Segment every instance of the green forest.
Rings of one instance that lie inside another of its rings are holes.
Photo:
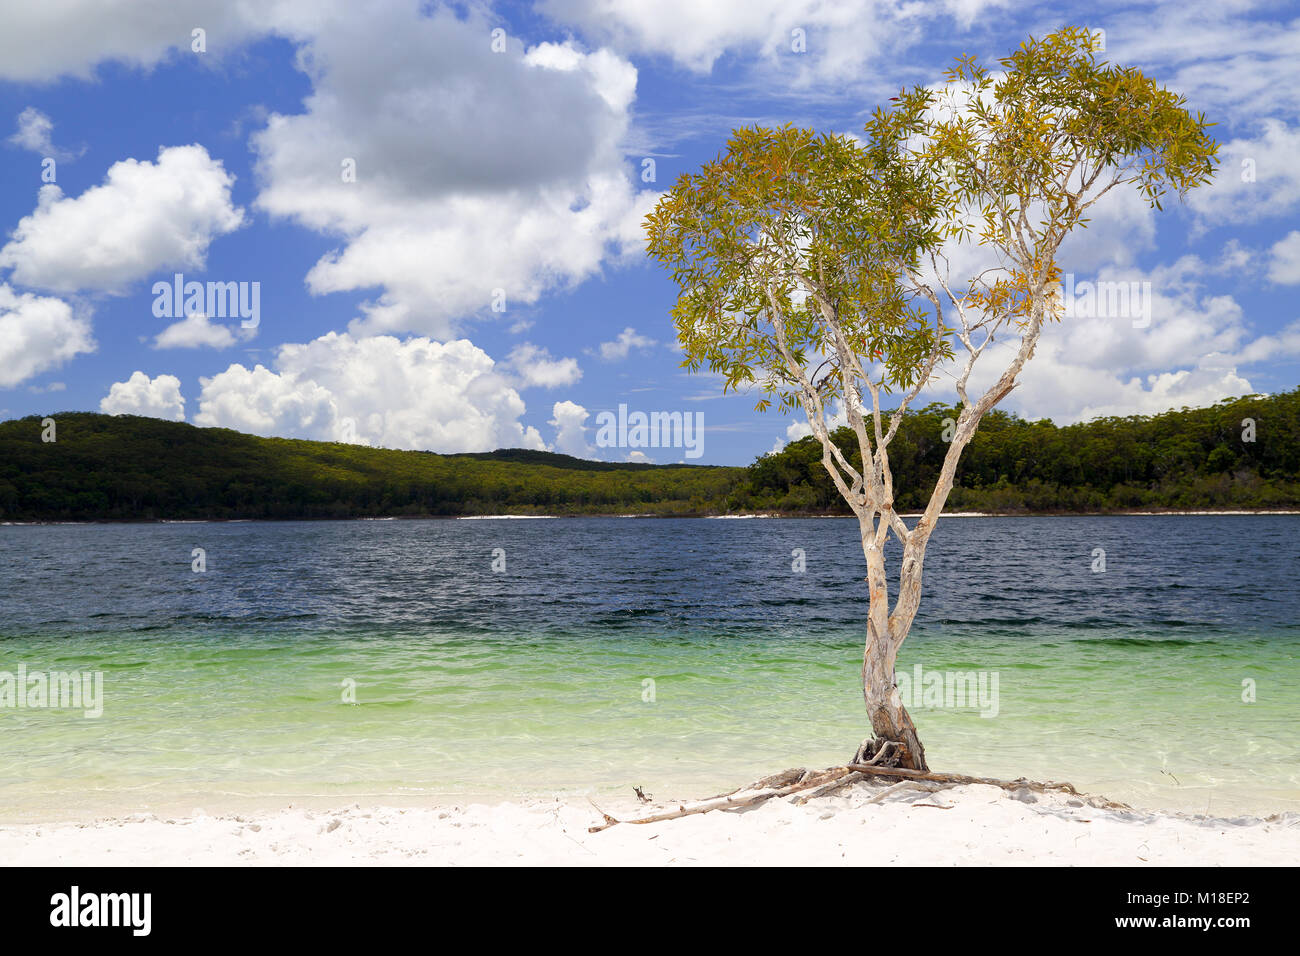
[[[589,462],[561,455],[515,449],[483,454],[449,455],[373,448],[351,444],[261,437],[144,417],[70,413],[55,415],[56,442],[43,443],[39,416],[0,423],[0,520],[88,520],[202,518],[332,518],[390,516],[453,516],[486,514],[703,513],[717,508],[744,469]]]
[[[1033,513],[1284,508],[1300,505],[1300,393],[1299,389],[1267,397],[1251,396],[1229,400],[1207,408],[1176,410],[1153,416],[1106,417],[1060,428],[1047,420],[1030,421],[995,409],[985,418],[962,457],[946,510],[1003,513]],[[759,458],[727,499],[729,509],[847,513],[821,463],[821,448],[814,438],[791,443],[779,453]],[[946,455],[945,420],[955,420],[958,408],[932,405],[908,415],[888,449],[898,511],[922,511]],[[841,428],[832,437],[851,461],[858,462],[857,444],[849,428]]]
[[[313,441],[268,438],[150,418],[78,412],[55,414],[55,442],[43,441],[40,415],[0,423],[0,521],[326,518],[503,514],[602,514],[699,515],[751,512],[818,514],[848,513],[821,465],[820,446],[808,437],[742,467],[594,462],[546,452],[512,449],[488,453],[449,455]],[[1099,419],[1062,427],[1001,412],[990,413],[963,457],[947,510],[1019,514],[1214,509],[1266,509],[1300,507],[1300,395],[1297,391],[1235,399],[1207,408],[1175,410],[1158,415]],[[909,414],[889,450],[899,511],[922,509],[947,448],[943,432],[957,409],[935,404]],[[851,460],[857,445],[847,428],[834,437]]]

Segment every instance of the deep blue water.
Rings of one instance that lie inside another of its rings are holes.
[[[530,520],[302,522],[0,527],[0,634],[5,636],[198,630],[204,633],[349,634],[379,630],[457,633],[677,633],[696,630],[725,634],[759,631],[796,637],[862,629],[865,618],[864,564],[853,520],[590,519]],[[1098,639],[1166,639],[1300,631],[1300,516],[945,518],[928,549],[919,632],[1023,634],[1039,640],[1095,628]],[[207,573],[192,572],[192,548],[205,549]],[[805,553],[806,572],[793,573],[794,549]],[[1105,573],[1093,570],[1096,548],[1105,549]],[[504,550],[504,572],[491,570],[497,548]]]

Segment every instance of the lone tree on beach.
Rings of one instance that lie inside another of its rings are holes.
[[[1040,39],[1029,38],[993,72],[962,56],[937,85],[904,91],[873,113],[862,138],[792,128],[735,130],[723,154],[696,173],[680,177],[646,220],[649,254],[670,270],[680,292],[673,314],[688,370],[720,373],[727,387],[759,390],[759,410],[802,408],[823,451],[822,463],[859,521],[870,599],[862,673],[863,693],[873,732],[854,757],[926,772],[925,751],[895,685],[896,656],[919,610],[925,549],[951,490],[958,462],[984,416],[1014,389],[1046,323],[1061,320],[1059,246],[1102,195],[1118,187],[1136,188],[1155,209],[1170,191],[1181,197],[1212,178],[1217,150],[1205,118],[1138,70],[1099,62],[1089,30],[1070,26]],[[960,402],[943,465],[923,514],[911,527],[896,513],[888,449],[910,404],[928,385],[950,380]],[[892,607],[884,544],[891,532],[903,548]],[[858,455],[846,455],[830,438],[840,415],[856,435]],[[999,367],[972,374],[987,351]]]

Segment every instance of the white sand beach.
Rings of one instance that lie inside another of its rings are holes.
[[[1077,796],[1013,791],[985,785],[967,785],[935,792],[904,791],[872,804],[885,787],[866,783],[800,805],[777,799],[743,811],[715,812],[646,825],[620,824],[593,835],[587,828],[601,822],[601,813],[583,799],[417,807],[351,807],[330,811],[294,808],[258,813],[170,816],[148,814],[91,822],[0,826],[0,858],[12,865],[712,865],[1111,865],[1142,866],[1293,865],[1300,856],[1300,813],[1227,819],[1099,808]],[[631,801],[601,809],[623,819],[648,810]]]

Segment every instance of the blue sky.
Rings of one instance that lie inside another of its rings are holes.
[[[0,43],[0,417],[82,410],[144,414],[251,432],[453,452],[523,445],[609,459],[682,460],[681,449],[597,448],[596,416],[612,409],[703,413],[703,463],[741,464],[806,431],[797,417],[754,413],[754,395],[723,395],[715,377],[683,373],[669,317],[675,287],[642,253],[639,223],[659,192],[718,153],[733,126],[760,121],[857,133],[871,110],[901,86],[935,82],[958,53],[994,60],[1025,38],[1070,22],[1105,31],[1107,58],[1142,68],[1214,119],[1224,161],[1214,184],[1158,215],[1129,195],[1098,205],[1094,225],[1063,248],[1062,267],[1080,281],[1150,282],[1150,325],[1091,315],[1050,328],[1006,408],[1060,422],[1210,403],[1231,395],[1292,389],[1300,379],[1300,231],[1300,17],[1289,3],[1022,4],[961,0],[940,3],[574,0],[527,4],[342,3],[282,0],[259,4],[148,0],[111,7],[88,2],[12,5]],[[255,329],[233,316],[155,316],[153,285],[179,273],[188,281],[257,284],[261,304]],[[940,381],[925,397],[951,401]]]

